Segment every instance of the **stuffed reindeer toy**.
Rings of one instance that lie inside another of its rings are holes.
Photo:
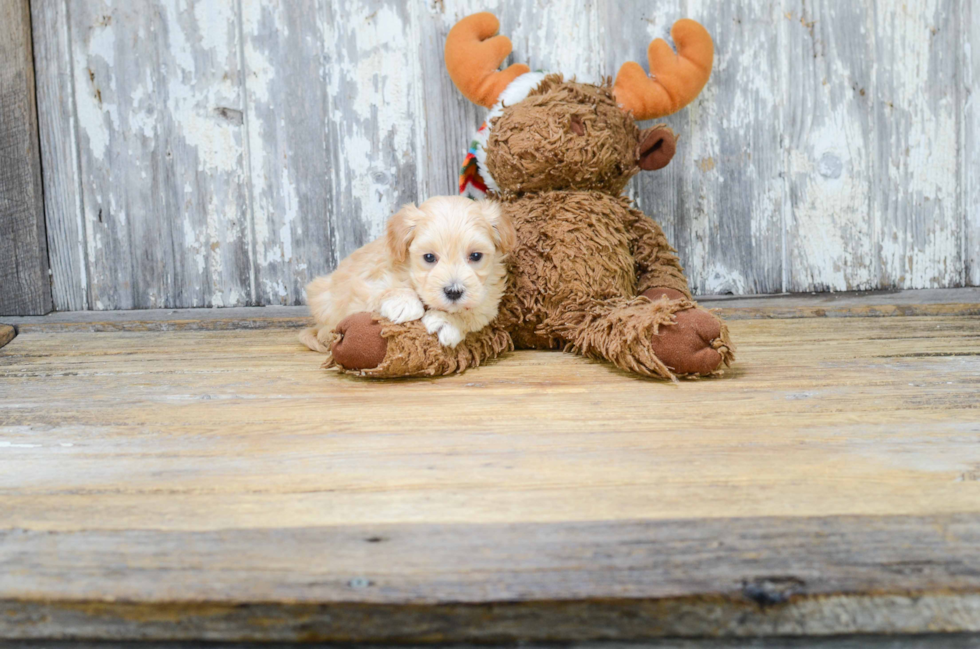
[[[443,346],[417,322],[396,325],[375,314],[359,313],[341,322],[328,365],[375,378],[458,373],[511,349],[558,349],[612,362],[617,368],[643,376],[667,378],[713,374],[734,359],[725,323],[693,302],[682,267],[659,226],[631,204],[622,191],[638,171],[663,169],[674,155],[676,138],[663,124],[642,131],[635,122],[672,114],[691,102],[706,84],[712,67],[713,43],[703,26],[689,19],[676,22],[671,31],[677,53],[660,38],[648,46],[650,76],[635,62],[624,63],[614,83],[590,84],[570,81],[557,74],[533,73],[522,63],[498,70],[512,48],[508,38],[496,35],[500,22],[490,13],[480,13],[464,18],[449,32],[445,51],[446,67],[456,86],[468,99],[492,110],[474,142],[469,169],[461,178],[462,188],[485,187],[513,220],[518,239],[509,259],[510,281],[496,320],[452,349]]]

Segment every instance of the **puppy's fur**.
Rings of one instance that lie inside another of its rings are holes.
[[[374,312],[396,323],[420,319],[430,333],[436,334],[443,345],[454,348],[469,332],[483,329],[497,314],[499,302],[506,285],[506,256],[516,243],[516,233],[510,220],[502,214],[496,202],[455,197],[433,197],[418,206],[406,205],[389,220],[386,235],[362,247],[343,260],[331,275],[316,278],[306,287],[308,303],[317,326],[301,331],[300,340],[312,350],[327,353],[338,335],[333,331],[342,319],[357,312]]]

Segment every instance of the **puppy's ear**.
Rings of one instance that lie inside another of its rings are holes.
[[[392,216],[387,225],[386,240],[389,253],[394,261],[402,264],[407,258],[410,245],[414,237],[415,228],[423,217],[424,213],[411,203],[403,206],[399,212]]]
[[[490,200],[480,200],[475,203],[491,229],[491,235],[498,251],[503,254],[509,253],[516,246],[516,231],[509,215],[502,211],[498,202]]]

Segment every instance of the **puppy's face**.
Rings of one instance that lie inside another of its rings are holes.
[[[502,215],[498,205],[491,201],[476,201],[463,197],[435,197],[417,207],[407,205],[389,221],[387,237],[389,250],[397,264],[404,264],[409,273],[414,289],[429,308],[450,312],[471,309],[483,303],[487,296],[488,282],[500,278],[504,257],[515,244],[516,234],[510,221]]]

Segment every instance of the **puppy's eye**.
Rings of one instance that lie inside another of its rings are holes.
[[[483,255],[483,253],[478,252],[474,252],[469,255],[469,260],[472,262],[478,262],[482,259]]]
[[[423,258],[425,262],[431,264],[436,263],[437,259],[435,255],[431,253],[427,253],[423,255]]]

